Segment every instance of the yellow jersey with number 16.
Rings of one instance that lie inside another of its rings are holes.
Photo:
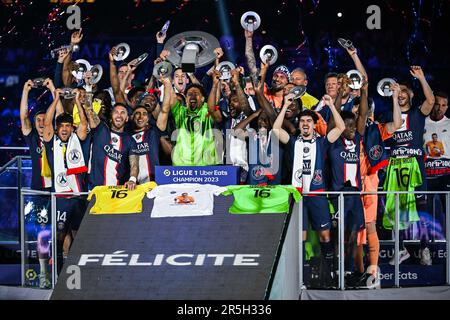
[[[95,205],[90,209],[90,214],[119,214],[142,213],[142,200],[145,194],[152,189],[157,186],[155,182],[152,181],[141,185],[137,185],[135,190],[130,191],[124,186],[98,186],[94,188],[88,196],[88,200],[91,200],[93,195],[95,195]]]

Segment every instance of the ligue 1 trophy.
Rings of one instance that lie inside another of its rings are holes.
[[[41,78],[36,78],[32,80],[33,83],[32,88],[39,88],[44,86],[45,78],[39,77]]]
[[[122,61],[126,59],[129,56],[130,52],[130,46],[126,43],[120,43],[114,47],[116,50],[116,52],[113,57],[115,61]]]
[[[217,65],[216,70],[220,72],[221,76],[220,77],[221,80],[227,80],[231,79],[232,75],[231,74],[231,70],[235,69],[235,65],[232,63],[228,61],[224,61]]]
[[[63,92],[59,94],[65,99],[68,100],[75,98],[76,94],[74,93],[72,88],[62,88]]]
[[[71,45],[64,45],[58,48],[56,48],[50,51],[50,54],[52,58],[55,58],[61,50],[67,49],[70,52],[75,52],[79,51],[79,47],[78,45],[74,45],[70,44]]]
[[[144,61],[145,61],[148,56],[148,53],[144,53],[142,54],[137,58],[136,58],[129,63],[131,65],[136,67],[142,63]]]
[[[346,73],[346,74],[350,81],[349,87],[354,90],[357,90],[361,88],[363,84],[363,75],[357,70],[351,70]]]
[[[81,81],[83,79],[86,72],[92,69],[92,67],[90,63],[86,60],[82,59],[79,59],[75,61],[76,69],[72,71],[72,75],[79,81]]]
[[[290,94],[294,94],[293,100],[298,99],[300,98],[305,94],[306,90],[306,86],[300,85],[299,86],[293,87],[289,92]]]
[[[249,31],[252,32],[258,29],[261,23],[261,19],[259,15],[255,12],[251,11],[248,11],[243,14],[240,19],[241,25],[244,29]]]
[[[391,86],[396,82],[394,79],[390,78],[384,78],[380,80],[377,85],[377,91],[381,96],[385,97],[389,97],[393,95],[393,91],[391,90]]]
[[[355,50],[355,48],[350,40],[347,40],[342,38],[338,38],[338,41],[341,46],[346,49],[351,50]]]
[[[181,66],[183,72],[194,73],[196,68],[203,67],[215,61],[216,55],[213,50],[220,47],[219,41],[212,35],[201,31],[188,31],[176,35],[170,38],[165,44],[164,49],[169,51],[170,53],[167,59],[175,66]]]
[[[162,76],[163,78],[166,77],[170,77],[171,74],[173,69],[171,64],[170,63],[166,61],[163,61],[155,65],[152,73],[155,78],[158,79]]]
[[[277,61],[278,57],[278,53],[277,50],[274,46],[270,45],[265,45],[260,51],[260,59],[265,63],[269,63],[267,64],[272,65]]]

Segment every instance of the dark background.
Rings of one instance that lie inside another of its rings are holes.
[[[421,103],[422,97],[419,84],[409,74],[409,66],[415,64],[422,66],[434,91],[443,90],[448,92],[449,84],[450,54],[448,39],[450,2],[445,0],[381,1],[333,1],[329,0],[243,1],[170,1],[160,2],[124,0],[118,1],[96,0],[95,3],[80,3],[84,36],[80,52],[74,55],[74,59],[84,58],[92,64],[101,63],[106,71],[100,84],[104,88],[108,87],[107,56],[110,47],[125,41],[131,45],[130,60],[147,51],[150,55],[146,62],[139,67],[137,78],[142,81],[151,73],[155,56],[155,35],[167,19],[171,20],[167,38],[184,31],[199,30],[211,33],[219,39],[225,52],[225,59],[245,66],[244,48],[245,40],[240,21],[241,14],[249,10],[257,11],[263,22],[253,38],[256,56],[262,46],[270,43],[277,47],[279,54],[278,64],[285,64],[291,69],[298,66],[305,68],[310,79],[308,91],[318,98],[323,94],[323,76],[330,71],[345,72],[353,68],[352,61],[336,41],[338,37],[350,38],[359,50],[359,55],[368,70],[371,96],[376,99],[378,114],[389,107],[388,101],[383,101],[375,92],[376,83],[382,78],[387,77],[410,81],[416,89],[415,105]],[[25,145],[20,133],[19,106],[22,87],[27,79],[45,76],[53,77],[56,60],[49,56],[50,49],[70,42],[70,32],[66,27],[68,0],[52,4],[50,0],[32,1],[21,1],[1,0],[0,5],[0,110],[2,124],[0,128],[0,146],[20,146]],[[366,28],[367,7],[373,3],[381,7],[381,30],[370,30]],[[50,94],[42,95],[43,91],[33,90],[30,97],[30,106],[33,111],[48,107]],[[2,152],[0,165],[13,154]],[[204,70],[197,70],[197,77],[202,78]],[[337,15],[338,11],[342,13],[341,19]]]

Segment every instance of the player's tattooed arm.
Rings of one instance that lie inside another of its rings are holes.
[[[90,129],[94,129],[95,128],[99,125],[101,121],[100,119],[93,109],[93,108],[92,104],[85,104],[84,107],[88,121]]]
[[[253,32],[246,30],[245,31],[246,44],[245,47],[245,55],[247,60],[247,64],[250,70],[251,77],[255,80],[256,80],[257,76],[257,72],[256,61],[253,49],[252,36],[253,38]]]
[[[125,183],[125,187],[126,186],[128,190],[134,190],[136,187],[136,181],[135,181],[139,174],[139,157],[136,155],[131,155],[129,156],[130,168],[130,180]]]
[[[236,68],[231,71],[232,78],[232,82],[235,88],[236,94],[240,105],[246,116],[250,115],[253,112],[246,97],[244,92],[240,84],[239,73],[239,68]]]

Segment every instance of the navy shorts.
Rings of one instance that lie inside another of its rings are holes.
[[[308,224],[311,223],[312,229],[316,231],[329,230],[331,227],[331,219],[328,202],[326,196],[306,196],[302,198],[303,200],[303,231],[308,230]]]
[[[360,195],[345,195],[344,198],[344,227],[346,231],[359,231],[365,228],[365,219],[364,214],[363,203]],[[337,216],[341,216],[338,211],[339,207],[338,202],[338,195],[331,197],[331,201],[336,212],[338,213]],[[357,189],[353,188],[345,188],[339,191],[358,191]]]
[[[84,215],[87,208],[87,204],[86,197],[73,197],[69,198],[56,198],[56,228],[58,232],[66,233],[70,231],[77,231],[79,228]]]

